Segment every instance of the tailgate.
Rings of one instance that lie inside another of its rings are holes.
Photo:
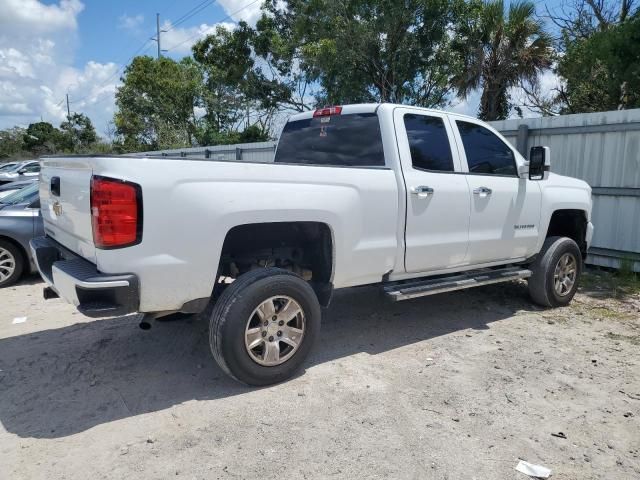
[[[90,186],[92,174],[92,158],[74,157],[72,158],[49,158],[43,160],[40,178],[40,192],[41,210],[46,234],[72,251],[95,264],[96,262],[93,238],[90,205]]]

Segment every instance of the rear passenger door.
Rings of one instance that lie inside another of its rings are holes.
[[[393,112],[401,164],[406,187],[405,266],[407,272],[424,272],[444,269],[464,265],[467,251],[470,205],[469,192],[465,176],[461,174],[461,166],[455,145],[452,131],[446,115],[407,108],[398,108]]]
[[[466,176],[469,186],[471,201],[468,260],[472,264],[478,264],[523,258],[533,254],[539,237],[540,191],[538,183],[518,176],[516,152],[513,147],[484,125],[471,119],[450,116],[457,139],[463,167],[467,171]]]

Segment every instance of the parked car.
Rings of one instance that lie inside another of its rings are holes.
[[[10,169],[18,163],[19,162],[6,162],[8,163],[4,163],[0,164],[0,172],[2,172],[6,171]]]
[[[27,179],[31,177],[36,178],[38,177],[40,170],[40,161],[25,161],[16,164],[5,170],[0,171],[0,184]]]
[[[43,222],[40,213],[40,206],[37,181],[12,194],[0,199],[0,288],[8,286],[16,282],[24,273],[38,271],[29,248],[29,241],[35,236],[40,236],[44,234]]]
[[[7,183],[0,185],[0,199],[1,199],[25,187],[26,186],[31,185],[37,181],[37,177],[30,177],[29,179],[16,181]]]
[[[532,301],[550,308],[568,304],[576,292],[582,264],[593,234],[591,188],[583,181],[550,173],[549,147],[533,147],[527,160],[490,125],[469,116],[387,103],[324,108],[290,117],[280,137],[273,164],[190,160],[174,158],[86,157],[43,159],[40,192],[46,235],[30,242],[41,274],[49,286],[46,295],[61,295],[89,317],[144,312],[155,318],[175,312],[203,312],[209,319],[211,352],[223,370],[234,378],[250,385],[265,385],[285,380],[299,368],[319,334],[321,307],[328,304],[334,289],[378,283],[386,296],[395,301],[517,279],[527,279]]]

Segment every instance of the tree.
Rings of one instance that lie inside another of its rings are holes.
[[[640,12],[631,19],[621,24],[596,33],[587,39],[576,41],[570,45],[558,65],[558,73],[567,81],[563,93],[565,101],[564,112],[590,112],[634,108],[640,108]]]
[[[252,56],[250,40],[254,31],[244,22],[240,22],[237,28],[231,31],[219,25],[215,33],[207,36],[193,46],[193,57],[202,70],[204,81],[202,92],[202,102],[205,112],[199,135],[201,143],[216,144],[228,132],[234,131],[239,120],[244,118],[253,98],[249,98],[249,85],[257,74],[254,69],[255,62]]]
[[[560,77],[560,85],[548,93],[536,88],[525,88],[527,107],[544,115],[610,110],[620,108],[633,108],[637,105],[632,87],[638,77],[637,58],[634,54],[638,40],[637,36],[638,0],[571,0],[562,2],[560,6],[554,9],[547,8],[547,15],[560,30],[556,45],[558,61],[553,71]]]
[[[440,106],[447,103],[451,78],[455,72],[456,65],[449,54],[449,38],[447,31],[454,19],[455,5],[462,3],[439,0],[408,0],[401,2],[393,0],[318,0],[311,2],[300,0],[268,0],[264,7],[268,13],[258,23],[257,51],[265,57],[268,51],[278,73],[289,72],[289,91],[303,79],[305,85],[318,83],[321,90],[315,94],[317,104],[332,104],[366,102],[399,102],[425,106]]]
[[[56,128],[51,123],[45,122],[37,122],[29,125],[23,136],[23,141],[26,149],[36,156],[47,154],[53,154],[62,149],[64,145],[62,132]]]
[[[85,150],[97,143],[98,137],[91,121],[87,116],[81,113],[72,113],[67,119],[67,121],[61,123],[60,128],[62,132],[62,136],[66,149],[73,151]]]
[[[590,38],[593,34],[607,30],[626,21],[633,13],[637,6],[637,0],[564,0],[555,9],[545,5],[548,18],[560,29],[560,49],[563,51],[573,42]]]
[[[258,33],[244,22],[239,22],[238,26],[232,30],[221,27],[194,45],[193,50],[194,59],[202,69],[205,81],[202,96],[205,113],[200,127],[198,139],[200,143],[215,144],[233,137],[240,128],[248,129],[253,127],[252,132],[261,132],[261,139],[269,134],[277,111],[292,109],[302,111],[310,107],[304,103],[303,96],[296,97],[290,82],[295,75],[275,59],[277,55],[270,50],[276,47],[275,43],[268,40],[266,32]],[[261,20],[262,24],[266,21],[266,17]]]
[[[455,50],[460,54],[464,67],[461,74],[454,79],[459,95],[465,98],[474,90],[482,88],[479,117],[485,120],[495,120],[507,118],[510,108],[510,99],[509,90],[524,82],[532,85],[536,85],[540,73],[551,66],[552,58],[552,37],[544,30],[542,22],[535,18],[535,4],[527,0],[522,0],[511,3],[506,18],[503,0],[493,0],[486,3],[474,2],[468,5],[468,14],[465,22],[461,22],[454,43]]]
[[[12,128],[0,131],[0,159],[8,159],[21,158],[25,156],[26,152],[24,151],[25,147],[23,138],[25,133],[25,129],[18,127],[14,127]]]
[[[201,71],[191,58],[185,58],[179,62],[163,57],[157,60],[147,56],[135,57],[131,64],[126,67],[122,80],[122,84],[116,93],[116,101],[117,111],[114,117],[116,132],[121,148],[127,151],[135,151],[184,146],[192,147],[197,124],[195,108],[199,106],[202,78]]]

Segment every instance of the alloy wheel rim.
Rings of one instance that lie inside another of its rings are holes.
[[[252,360],[263,366],[274,366],[281,365],[292,357],[298,350],[302,342],[305,331],[305,317],[303,309],[297,301],[290,297],[282,295],[277,295],[269,298],[261,303],[252,313],[247,322],[245,330],[245,347]]]
[[[0,282],[4,281],[11,277],[15,270],[16,265],[14,256],[11,252],[5,249],[0,247]]]
[[[570,253],[565,253],[559,259],[554,271],[554,288],[556,293],[560,296],[566,296],[571,292],[576,281],[577,273],[577,262],[575,256]]]

